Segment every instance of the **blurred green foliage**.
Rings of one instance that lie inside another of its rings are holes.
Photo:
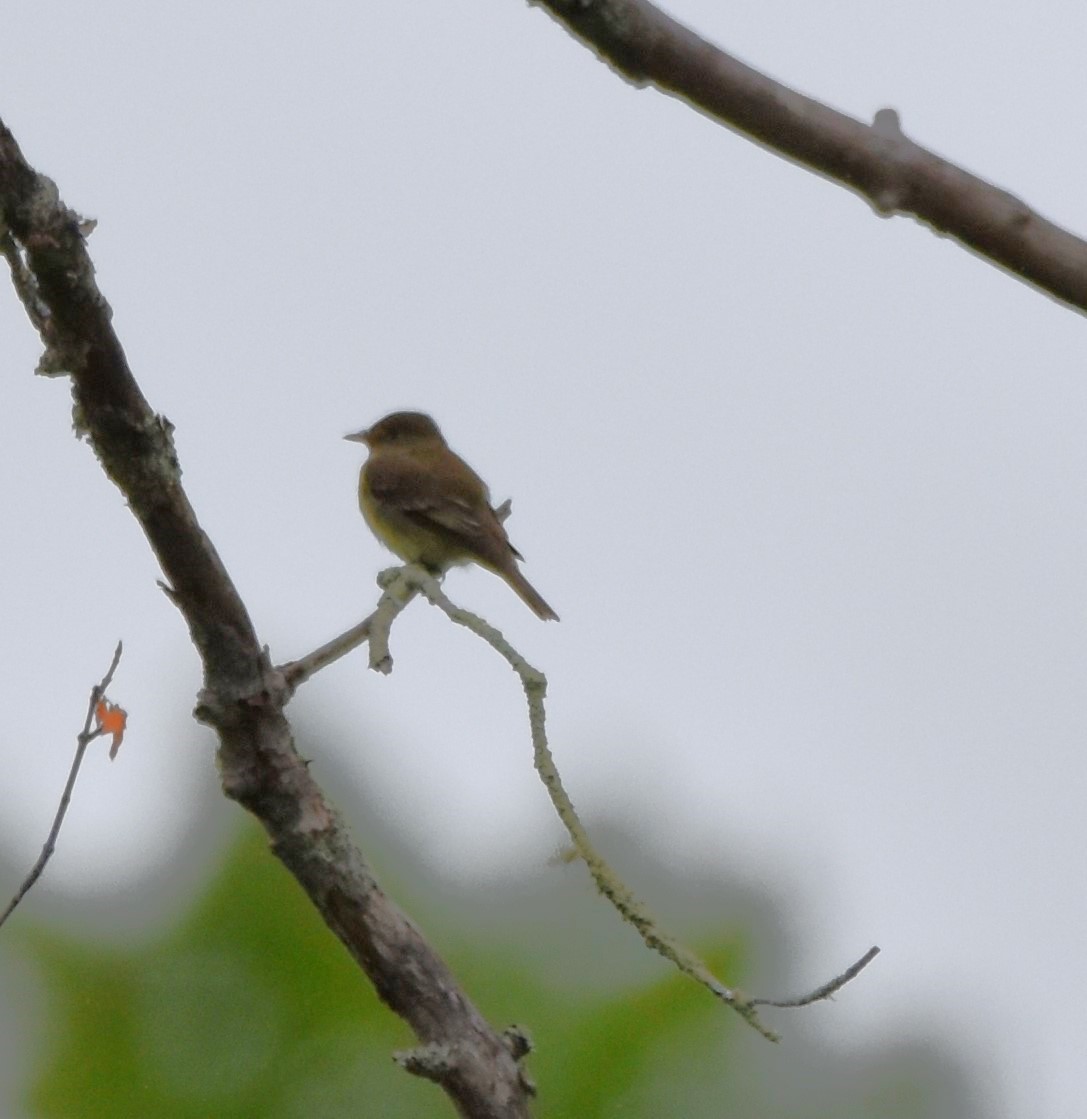
[[[367,1116],[389,1119],[451,1116],[454,1111],[437,1088],[401,1072],[389,1055],[414,1043],[407,1030],[378,1000],[362,975],[267,849],[262,834],[250,826],[234,846],[201,900],[173,932],[155,942],[121,947],[89,943],[37,928],[21,936],[38,965],[49,994],[49,1039],[26,1105],[34,1119],[326,1119]],[[490,902],[473,907],[478,925],[439,899],[408,906],[496,1029],[515,1022],[527,1029],[537,1045],[526,1066],[541,1090],[535,1113],[542,1119],[683,1116],[918,1116],[971,1114],[965,1083],[924,1050],[845,1063],[833,1055],[793,1049],[792,1056],[758,1038],[700,988],[657,960],[648,965],[650,980],[599,982],[593,957],[601,948],[576,912],[579,904],[607,908],[578,885],[571,905],[546,901],[547,919],[501,883],[486,890]],[[718,973],[734,982],[744,969],[744,938],[720,929],[698,945]],[[527,942],[527,921],[541,941],[560,940],[551,958]],[[774,1068],[800,1069],[791,1092],[782,1092]]]

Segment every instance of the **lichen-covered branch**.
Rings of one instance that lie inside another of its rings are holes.
[[[871,124],[856,120],[794,90],[740,62],[644,0],[530,0],[547,11],[634,85],[651,85],[682,100],[721,123],[865,197],[881,215],[907,214],[950,236],[1003,269],[1080,311],[1087,311],[1087,243],[1037,213],[1019,199],[906,138],[892,109],[879,110]]]
[[[526,695],[535,766],[556,811],[598,889],[650,947],[741,1015],[751,1026],[769,1040],[778,1041],[778,1036],[760,1021],[756,1006],[800,1007],[831,997],[870,963],[880,951],[875,946],[843,972],[803,996],[787,1000],[753,997],[720,981],[694,952],[666,933],[595,848],[564,787],[548,743],[545,712],[546,678],[519,653],[493,625],[448,600],[435,578],[419,565],[409,565],[384,571],[379,580],[383,588],[382,602],[373,618],[384,617],[384,622],[371,631],[371,667],[383,672],[391,671],[392,659],[388,649],[388,636],[393,620],[410,600],[419,592],[455,623],[466,627],[489,644],[516,672]],[[379,650],[372,648],[378,630],[382,635]]]

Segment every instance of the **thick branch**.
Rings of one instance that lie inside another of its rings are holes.
[[[516,1047],[492,1031],[411,921],[382,892],[343,825],[296,751],[283,709],[292,692],[282,674],[271,669],[243,603],[183,492],[168,421],[152,412],[131,373],[110,321],[111,310],[98,290],[77,217],[62,204],[53,183],[27,165],[11,133],[0,122],[0,247],[12,266],[17,291],[47,348],[42,368],[71,375],[78,419],[109,476],[120,488],[160,561],[172,598],[184,615],[204,666],[205,686],[196,714],[218,730],[224,790],[261,820],[281,861],[296,878],[328,924],[362,966],[385,1002],[406,1020],[424,1045],[438,1048],[448,1057],[437,1078],[462,1115],[484,1119],[516,1119],[527,1115],[529,1091],[517,1065]]]
[[[685,101],[716,120],[864,196],[881,215],[909,214],[950,236],[1012,274],[1081,311],[1087,311],[1087,243],[1039,215],[1019,199],[905,138],[893,110],[881,110],[869,126],[763,75],[715,47],[644,0],[534,0],[635,85],[650,84]]]

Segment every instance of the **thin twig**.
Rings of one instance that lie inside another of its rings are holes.
[[[298,660],[288,662],[278,667],[286,684],[292,691],[325,667],[336,661],[366,642],[370,642],[370,667],[385,674],[391,671],[393,661],[388,649],[389,634],[393,620],[415,595],[414,588],[403,600],[385,590],[376,610],[354,626]],[[393,568],[381,573],[378,578],[379,585],[406,589],[392,577],[399,575],[399,568]]]
[[[386,674],[391,671],[392,659],[388,649],[388,631],[395,617],[410,600],[410,596],[393,609],[393,602],[386,602],[388,595],[384,594],[379,607],[360,622],[310,653],[294,661],[286,662],[277,668],[291,692],[321,670],[369,640],[371,644],[371,667]],[[400,568],[391,568],[379,573],[378,583],[384,591],[395,584]],[[506,499],[493,510],[500,523],[508,519],[512,511],[512,499]],[[173,591],[160,581],[159,586],[172,597]],[[375,643],[380,647],[376,656],[373,649]],[[378,636],[373,633],[375,624],[378,628]],[[411,596],[417,593],[411,589]]]
[[[377,612],[375,611],[356,625],[300,659],[283,664],[280,668],[286,683],[292,690],[312,677],[318,671],[346,655],[369,639],[372,626]]]
[[[404,605],[419,591],[453,621],[477,634],[501,655],[520,678],[527,699],[535,765],[556,810],[600,892],[611,902],[623,919],[637,930],[645,943],[732,1008],[769,1041],[778,1041],[778,1036],[761,1023],[755,1009],[759,1005],[784,1007],[801,1006],[829,997],[857,975],[880,951],[875,947],[843,973],[799,999],[784,1001],[752,997],[721,982],[698,956],[660,929],[653,918],[591,844],[589,836],[564,788],[547,741],[545,705],[547,678],[524,658],[497,629],[478,616],[453,604],[443,593],[436,579],[421,567],[410,565],[381,574],[385,596]]]
[[[879,946],[873,946],[858,960],[839,975],[807,994],[792,999],[778,1000],[766,998],[751,998],[751,1005],[762,1005],[786,1008],[793,1008],[806,1006],[815,1002],[831,998],[834,994],[863,970],[880,953]]]
[[[50,831],[37,861],[0,917],[1,927],[22,899],[38,880],[55,849],[56,841],[70,802],[72,792],[87,748],[91,742],[105,733],[101,728],[91,729],[98,703],[103,699],[120,661],[123,647],[119,640],[110,667],[102,680],[92,688],[83,730],[78,734],[76,751],[66,784]]]

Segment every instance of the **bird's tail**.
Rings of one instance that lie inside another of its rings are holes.
[[[522,599],[537,616],[543,620],[559,620],[558,615],[527,580],[515,565],[511,562],[509,569],[499,572],[508,584]]]

